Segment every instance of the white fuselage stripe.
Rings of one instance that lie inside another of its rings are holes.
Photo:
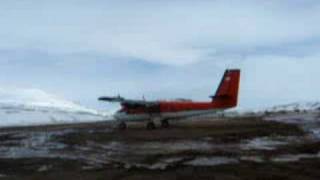
[[[115,119],[123,121],[141,121],[148,120],[153,117],[159,117],[165,119],[172,119],[185,117],[201,115],[215,114],[224,110],[225,109],[213,109],[209,110],[201,110],[189,111],[171,112],[155,114],[131,114],[121,113],[117,113],[114,115]]]

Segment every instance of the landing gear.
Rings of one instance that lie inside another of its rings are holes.
[[[148,130],[152,130],[156,129],[155,123],[153,121],[149,121],[146,126],[146,127]]]
[[[163,119],[162,121],[161,119],[161,127],[164,128],[169,128],[170,125],[167,119]]]
[[[118,125],[118,129],[121,130],[126,130],[127,128],[127,124],[126,123],[122,121],[122,123],[121,121]]]

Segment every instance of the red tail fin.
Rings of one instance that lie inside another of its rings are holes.
[[[227,108],[236,106],[238,101],[238,96],[240,77],[240,70],[238,69],[234,69],[230,70],[226,70],[219,86],[216,92],[215,96],[212,97],[214,102],[218,101],[221,105]]]

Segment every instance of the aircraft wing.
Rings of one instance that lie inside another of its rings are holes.
[[[105,101],[115,103],[121,103],[123,105],[132,106],[136,106],[147,107],[152,106],[156,104],[156,102],[141,100],[134,100],[126,99],[120,96],[110,97],[105,96],[103,97],[98,98],[98,100],[103,101]]]

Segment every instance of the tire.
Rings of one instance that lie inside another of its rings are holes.
[[[124,122],[120,122],[118,125],[118,129],[121,130],[126,130],[127,128],[127,124]]]
[[[148,130],[152,130],[156,129],[155,123],[151,121],[152,122],[148,122],[146,126],[146,127]]]
[[[164,128],[169,128],[170,125],[168,120],[166,119],[165,119],[161,121],[161,127]]]

